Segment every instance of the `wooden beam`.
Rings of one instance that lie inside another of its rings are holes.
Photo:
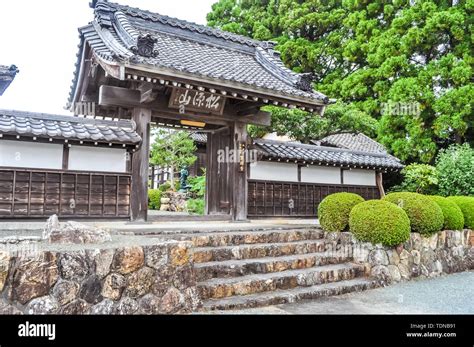
[[[100,106],[113,106],[132,107],[136,107],[140,106],[141,102],[141,92],[138,90],[102,85],[99,89],[99,98],[98,98]]]
[[[248,123],[261,126],[270,126],[271,124],[271,113],[263,111],[258,111],[257,113],[248,115],[247,116],[243,116],[244,121],[251,121]]]
[[[258,105],[252,104],[251,103],[249,107],[245,107],[245,105],[239,106],[235,105],[233,106],[234,110],[235,113],[239,116],[247,116],[252,115],[258,113],[263,105],[259,104]]]
[[[247,131],[247,127],[245,123],[235,123],[232,129],[232,136],[234,153],[239,153],[237,160],[230,164],[231,172],[232,212],[232,221],[239,222],[247,221],[248,205],[247,168],[247,164],[245,160],[245,156],[247,149],[247,142],[248,136]]]
[[[177,113],[162,111],[152,111],[152,118],[156,119],[157,118],[167,119],[174,120],[185,120],[200,121],[211,124],[226,126],[230,124],[228,120],[220,119],[220,115],[217,119],[207,116],[197,115],[190,113],[185,115]]]
[[[62,165],[62,169],[64,170],[68,170],[69,158],[69,146],[68,144],[64,144],[63,147],[63,152]]]
[[[158,95],[158,93],[153,91],[154,85],[150,82],[144,82],[140,83],[137,89],[140,91],[141,95],[140,102],[143,103],[149,103],[155,100]]]
[[[251,114],[244,117],[240,116],[235,112],[225,112],[224,115],[218,115],[204,114],[190,111],[180,115],[179,111],[168,107],[169,102],[168,97],[164,95],[160,95],[150,102],[145,104],[141,102],[142,98],[142,93],[138,90],[102,85],[99,91],[99,106],[118,106],[132,108],[141,108],[145,107],[153,112],[155,117],[159,117],[173,119],[180,119],[201,120],[209,124],[228,125],[229,123],[238,122],[262,126],[268,126],[271,120],[269,114],[263,113]]]
[[[134,108],[132,118],[136,124],[136,131],[142,138],[142,142],[139,148],[133,153],[132,160],[132,178],[131,201],[131,217],[132,221],[146,221],[148,214],[148,174],[149,166],[150,144],[150,132],[151,110],[140,108]]]
[[[376,183],[379,190],[380,196],[380,198],[383,198],[385,195],[385,193],[383,185],[383,179],[382,172],[377,172],[376,175]]]

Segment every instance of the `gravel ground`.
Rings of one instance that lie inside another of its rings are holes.
[[[474,314],[474,270],[431,279],[422,279],[401,283],[388,287],[375,289],[363,292],[348,294],[321,299],[269,307],[235,311],[215,312],[213,313],[252,314]]]

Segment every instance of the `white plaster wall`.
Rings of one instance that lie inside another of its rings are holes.
[[[116,172],[126,172],[126,149],[105,148],[82,146],[71,146],[69,154],[68,170],[89,171]]]
[[[284,163],[278,162],[271,162],[259,161],[261,162],[251,163],[250,166],[250,179],[265,180],[279,181],[298,182],[298,168],[297,164]]]
[[[344,184],[353,185],[359,185],[376,186],[376,173],[374,170],[356,169],[350,170],[343,170],[344,180]]]
[[[341,184],[341,169],[338,167],[313,166],[312,166],[307,167],[301,167],[301,182],[312,183]]]
[[[63,145],[59,144],[53,144],[32,142],[20,141],[0,140],[0,166],[45,169],[62,169]]]

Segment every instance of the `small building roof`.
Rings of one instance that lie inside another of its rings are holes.
[[[8,135],[30,137],[44,138],[58,140],[65,140],[100,143],[130,145],[134,145],[141,142],[141,138],[135,131],[133,122],[125,120],[121,121],[116,121],[98,120],[68,116],[55,115],[39,113],[34,113],[12,110],[0,110],[0,137],[4,137]]]
[[[191,132],[190,135],[191,139],[196,143],[203,144],[207,144],[207,135],[206,133],[196,132]]]
[[[9,86],[19,71],[18,68],[14,65],[8,66],[0,65],[0,96],[2,95]]]
[[[284,142],[259,139],[254,139],[254,146],[260,151],[264,158],[268,160],[287,161],[294,161],[302,163],[332,166],[344,166],[356,168],[399,171],[404,167],[399,160],[392,156],[386,154],[365,152],[360,151],[313,145],[308,145],[297,143]]]
[[[340,134],[335,134],[322,138],[321,140],[313,141],[313,143],[317,145],[330,146],[334,146],[339,148],[343,148],[351,150],[368,152],[373,153],[378,153],[387,154],[385,147],[381,144],[367,136],[361,133],[338,133]]]
[[[384,147],[368,137],[366,138],[373,142],[374,147],[365,148],[364,146],[360,146],[355,149],[329,147],[318,144],[308,145],[295,142],[269,140],[267,139],[253,139],[253,145],[260,153],[264,159],[270,160],[291,161],[304,162],[308,164],[344,166],[357,168],[400,171],[404,166],[396,157],[388,154],[385,150],[376,152],[374,143],[377,144],[382,148]],[[191,138],[198,143],[207,143],[207,133],[191,132]]]
[[[93,2],[95,18],[90,25],[80,28],[81,45],[70,95],[69,104],[75,102],[85,50],[89,46],[98,62],[111,76],[120,79],[143,79],[153,81],[151,77],[175,80],[183,80],[212,89],[226,88],[237,91],[244,97],[259,95],[262,100],[288,107],[320,107],[329,103],[329,99],[323,94],[313,90],[311,86],[311,76],[307,74],[298,74],[285,67],[273,42],[255,40],[242,36],[139,9],[102,0]]]

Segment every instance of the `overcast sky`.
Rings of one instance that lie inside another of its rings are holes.
[[[0,98],[0,108],[59,114],[70,114],[63,108],[66,103],[70,88],[79,41],[77,28],[86,25],[93,19],[92,10],[89,6],[90,0],[34,0],[8,1],[2,0],[0,17],[0,65],[9,65],[14,64],[19,67],[20,72],[5,93]],[[119,3],[144,9],[201,24],[206,24],[206,15],[217,0],[113,0]]]

